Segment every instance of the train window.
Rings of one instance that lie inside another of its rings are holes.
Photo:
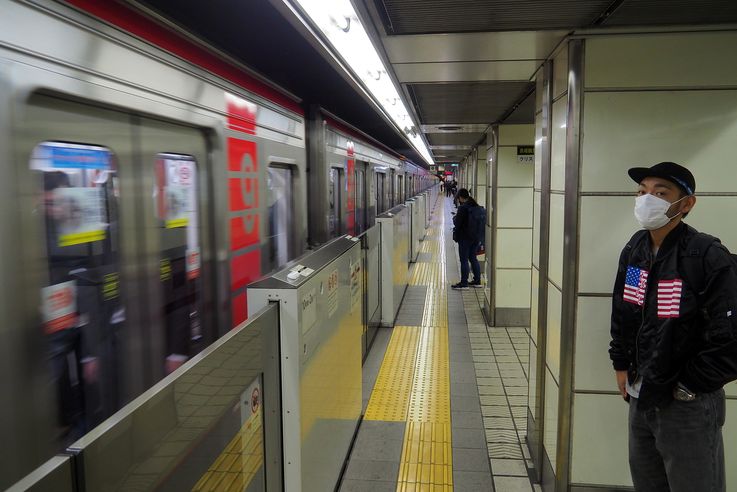
[[[197,185],[197,164],[192,156],[172,153],[158,153],[154,162],[154,208],[159,227],[159,277],[163,298],[163,315],[165,334],[165,370],[168,375],[202,348],[201,304],[202,290],[200,274],[201,266]]]
[[[269,270],[275,270],[286,264],[291,259],[290,246],[292,236],[291,232],[293,228],[292,221],[292,214],[294,209],[292,199],[292,171],[287,167],[272,165],[268,167],[267,183],[269,191],[268,214],[268,246]]]
[[[403,175],[398,175],[397,177],[398,181],[397,192],[397,203],[400,204],[404,203],[404,179]]]
[[[365,218],[365,172],[362,168],[355,171],[355,213],[356,235],[361,233],[366,229]]]
[[[342,192],[343,188],[342,184],[343,178],[341,169],[331,167],[329,171],[328,198],[329,207],[328,226],[329,237],[336,237],[342,233]]]
[[[119,239],[117,201],[119,195],[114,154],[107,147],[47,141],[36,146],[32,153],[30,170],[37,175],[40,192],[39,203],[43,210],[46,252],[45,280],[41,292],[40,310],[56,403],[56,435],[62,447],[71,443],[108,416],[122,404],[116,391],[120,375],[120,343],[125,317],[119,294]]]
[[[377,207],[377,214],[381,214],[386,210],[385,191],[385,185],[386,177],[384,173],[376,173],[376,185]]]

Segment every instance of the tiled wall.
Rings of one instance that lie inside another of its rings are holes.
[[[629,485],[626,431],[627,405],[616,395],[613,371],[607,355],[609,339],[610,296],[619,252],[634,231],[638,229],[632,213],[635,185],[626,174],[627,168],[638,165],[647,166],[666,160],[678,162],[690,168],[697,181],[697,205],[685,221],[692,226],[720,237],[732,251],[737,251],[737,228],[727,219],[737,216],[737,175],[734,149],[737,135],[737,63],[724,63],[734,57],[737,33],[714,33],[644,35],[605,37],[585,40],[583,134],[581,149],[580,184],[579,265],[575,351],[572,483]],[[737,459],[737,432],[725,435],[727,464]],[[729,490],[737,490],[737,469],[727,466]],[[728,421],[737,422],[737,400],[730,403]],[[737,383],[728,386],[729,394],[737,398]],[[607,442],[607,453],[601,453],[600,442]]]
[[[498,125],[499,140],[496,155],[496,182],[491,191],[497,195],[495,258],[495,266],[492,277],[495,293],[495,317],[497,325],[529,323],[531,273],[533,210],[534,165],[517,161],[517,145],[532,145],[534,141],[534,125]]]
[[[625,173],[629,167],[669,160],[684,164],[696,174],[698,203],[686,221],[693,227],[718,236],[733,251],[737,251],[737,229],[732,220],[737,214],[737,164],[734,151],[737,132],[737,63],[724,63],[734,59],[733,47],[737,45],[737,32],[596,36],[584,41],[583,74],[570,72],[565,46],[553,60],[549,214],[542,218],[539,207],[546,191],[540,175],[543,163],[536,154],[532,267],[531,367],[544,367],[542,381],[530,371],[530,411],[533,418],[539,405],[544,413],[543,448],[554,469],[560,423],[571,419],[569,484],[610,487],[632,485],[627,462],[627,406],[618,395],[608,354],[611,293],[619,251],[637,227],[632,212],[636,186]],[[584,82],[579,115],[583,126],[569,136],[579,139],[578,182],[566,182],[566,164],[578,162],[566,150],[567,115],[572,103],[566,90],[569,72]],[[549,220],[547,298],[544,354],[533,362],[540,340],[536,340],[539,273],[540,220]],[[737,382],[728,385],[728,417],[724,431],[727,464],[737,461]],[[576,220],[568,237],[578,238],[578,247],[565,259],[564,228],[566,207],[574,207]],[[564,292],[564,269],[577,261],[577,287]],[[538,95],[535,135],[537,147],[542,141],[541,93]],[[728,490],[737,490],[737,468],[727,466]],[[569,326],[562,326],[564,306],[575,306],[575,316]],[[561,380],[561,364],[571,371],[572,395]],[[561,346],[576,347],[572,359],[561,358]],[[537,406],[534,391],[544,381],[543,399]],[[558,415],[560,407],[567,410],[569,402],[571,415]]]

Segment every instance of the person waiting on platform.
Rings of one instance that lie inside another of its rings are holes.
[[[454,226],[453,233],[453,240],[457,242],[459,252],[461,276],[460,282],[451,286],[454,289],[468,289],[469,285],[475,287],[481,287],[480,272],[480,266],[476,255],[483,238],[486,217],[484,208],[480,206],[470,195],[467,189],[461,188],[456,195],[460,205],[457,213],[453,219]],[[473,275],[472,283],[468,284],[469,268],[469,261]]]
[[[639,185],[634,210],[635,217],[643,229],[634,235],[621,253],[613,295],[610,353],[620,394],[629,404],[629,463],[635,489],[642,492],[679,491],[725,491],[725,469],[722,429],[725,419],[725,394],[722,386],[737,378],[737,265],[733,256],[716,238],[699,232],[682,222],[695,205],[695,179],[690,171],[676,163],[664,162],[648,168],[629,168],[629,176]]]

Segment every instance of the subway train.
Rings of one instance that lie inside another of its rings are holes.
[[[3,280],[0,298],[0,375],[5,403],[0,406],[0,488],[7,486],[80,437],[232,328],[246,320],[246,285],[283,266],[313,248],[344,234],[357,236],[374,224],[376,216],[437,182],[423,167],[410,163],[340,119],[311,104],[307,109],[299,99],[195,42],[115,2],[5,0],[0,21],[0,209],[0,274]]]

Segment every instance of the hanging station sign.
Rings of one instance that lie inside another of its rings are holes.
[[[530,163],[534,164],[534,145],[529,145],[527,146],[517,146],[517,161],[520,163]]]

